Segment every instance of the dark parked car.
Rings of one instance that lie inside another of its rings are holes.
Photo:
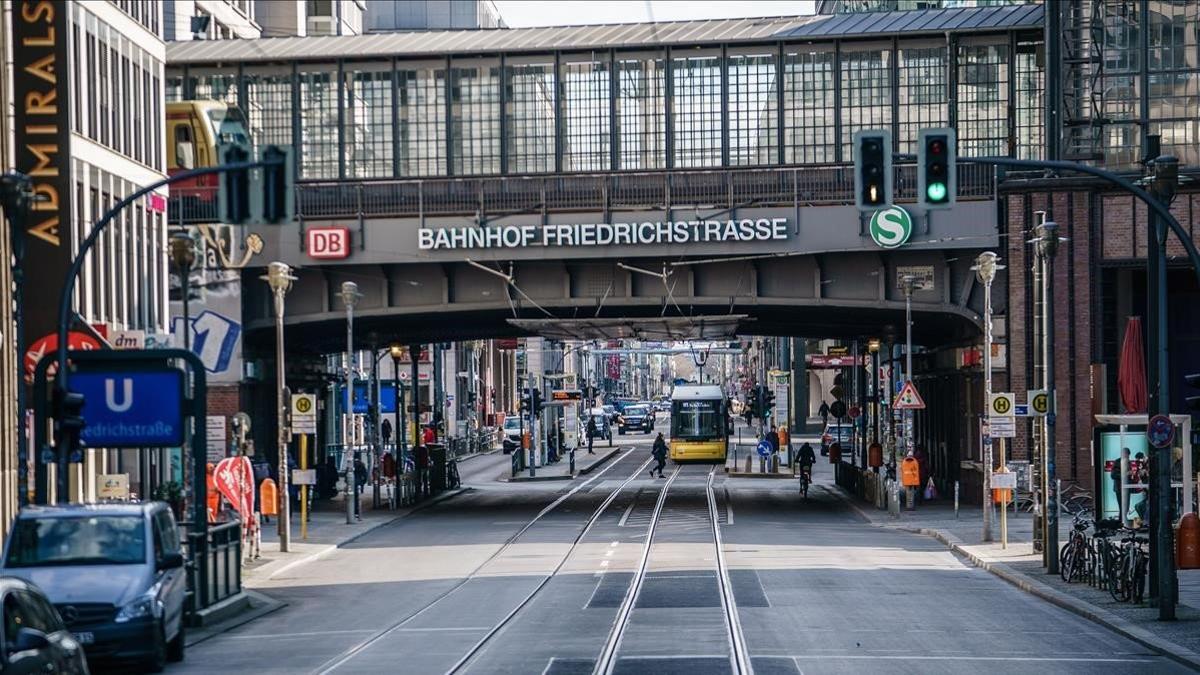
[[[6,675],[41,675],[45,673],[89,674],[83,648],[72,633],[67,630],[59,613],[36,585],[16,577],[0,576],[0,600],[3,610],[3,630],[0,634],[0,671]]]
[[[185,639],[184,606],[186,583],[179,531],[169,506],[162,502],[25,507],[19,514],[6,544],[2,572],[36,583],[56,607],[65,624],[85,650],[93,667],[97,661],[134,662],[154,672],[161,671],[168,660],[183,660]]]
[[[627,405],[619,417],[618,426],[619,434],[624,435],[627,431],[632,432],[648,433],[653,431],[654,423],[654,414],[649,405]]]

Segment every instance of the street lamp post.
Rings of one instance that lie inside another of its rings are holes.
[[[915,286],[915,277],[911,275],[904,275],[901,279],[901,284],[905,297],[906,316],[905,379],[909,383],[913,382],[912,363],[912,306],[911,299]],[[903,413],[904,427],[903,431],[904,443],[904,451],[903,456],[907,457],[914,449],[912,409],[905,409]],[[916,488],[911,487],[906,490],[906,507],[909,511],[915,508]]]
[[[992,391],[992,372],[991,359],[993,336],[993,320],[991,298],[991,288],[998,270],[1004,268],[998,264],[999,257],[994,252],[986,251],[977,256],[973,269],[984,286],[984,339],[983,359],[985,391],[983,404],[987,407]],[[992,454],[991,437],[988,435],[983,438],[984,447],[983,514],[983,541],[988,542],[993,540],[991,526],[993,514],[991,494]]]
[[[393,489],[398,491],[400,483],[399,479],[404,469],[404,459],[402,445],[402,440],[405,436],[404,422],[402,418],[403,410],[403,403],[401,395],[400,378],[400,361],[405,352],[404,346],[397,341],[390,344],[388,351],[393,363],[393,388],[395,401],[394,420],[395,428],[394,437],[395,441],[394,450],[394,458],[396,467],[395,474],[396,483]]]
[[[351,524],[357,516],[357,489],[355,483],[355,465],[356,454],[353,449],[353,438],[352,427],[354,423],[354,378],[353,311],[361,295],[358,291],[357,284],[351,281],[342,282],[340,295],[346,310],[347,329],[346,338],[346,363],[345,367],[346,389],[346,409],[344,425],[345,450],[346,520],[346,524]]]
[[[184,349],[190,351],[190,336],[191,330],[189,312],[189,283],[190,271],[195,261],[195,241],[186,233],[180,232],[170,236],[170,246],[171,258],[177,269],[180,277],[183,326],[182,331]]]
[[[1045,386],[1049,400],[1049,410],[1045,418],[1045,430],[1044,467],[1046,503],[1045,520],[1045,550],[1050,553],[1046,557],[1048,574],[1059,573],[1058,498],[1056,487],[1056,424],[1055,365],[1052,351],[1055,338],[1054,321],[1051,308],[1054,304],[1054,282],[1053,273],[1054,259],[1058,246],[1057,224],[1047,220],[1036,228],[1037,248],[1042,268],[1043,328],[1044,340],[1042,345]]]
[[[267,282],[273,294],[276,330],[277,380],[277,439],[278,455],[277,459],[278,475],[277,497],[278,501],[278,530],[281,552],[289,552],[290,528],[290,501],[288,497],[289,480],[287,458],[288,431],[286,427],[285,372],[285,357],[283,332],[284,298],[296,278],[291,274],[291,269],[287,264],[280,262],[271,262],[268,267],[268,274],[261,278]],[[185,336],[188,329],[185,325]]]

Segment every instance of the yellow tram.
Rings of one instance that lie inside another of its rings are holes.
[[[670,442],[670,458],[677,462],[692,461],[725,462],[728,443],[728,429],[727,400],[720,386],[687,384],[675,386],[671,401]]]

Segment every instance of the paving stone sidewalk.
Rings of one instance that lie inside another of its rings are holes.
[[[1048,575],[1042,565],[1041,553],[1033,553],[1032,542],[1033,519],[1031,514],[1008,512],[1008,547],[1002,547],[998,513],[993,528],[994,542],[982,542],[982,515],[979,505],[962,509],[956,518],[952,505],[943,503],[922,504],[914,511],[903,511],[897,519],[833,485],[826,484],[825,488],[848,503],[865,518],[877,526],[915,532],[934,537],[955,552],[968,558],[976,565],[1043,599],[1096,622],[1188,666],[1200,669],[1200,570],[1183,570],[1179,572],[1179,602],[1176,622],[1159,622],[1157,607],[1116,602],[1106,589],[1092,587],[1084,582],[1066,583],[1057,575]],[[1060,518],[1060,541],[1065,541],[1072,521]]]

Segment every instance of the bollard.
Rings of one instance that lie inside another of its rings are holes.
[[[752,469],[752,458],[749,454],[746,456],[745,467],[745,473],[751,473]]]
[[[954,487],[954,506],[955,516],[957,520],[959,516],[959,503],[960,493],[959,482],[955,480]]]

